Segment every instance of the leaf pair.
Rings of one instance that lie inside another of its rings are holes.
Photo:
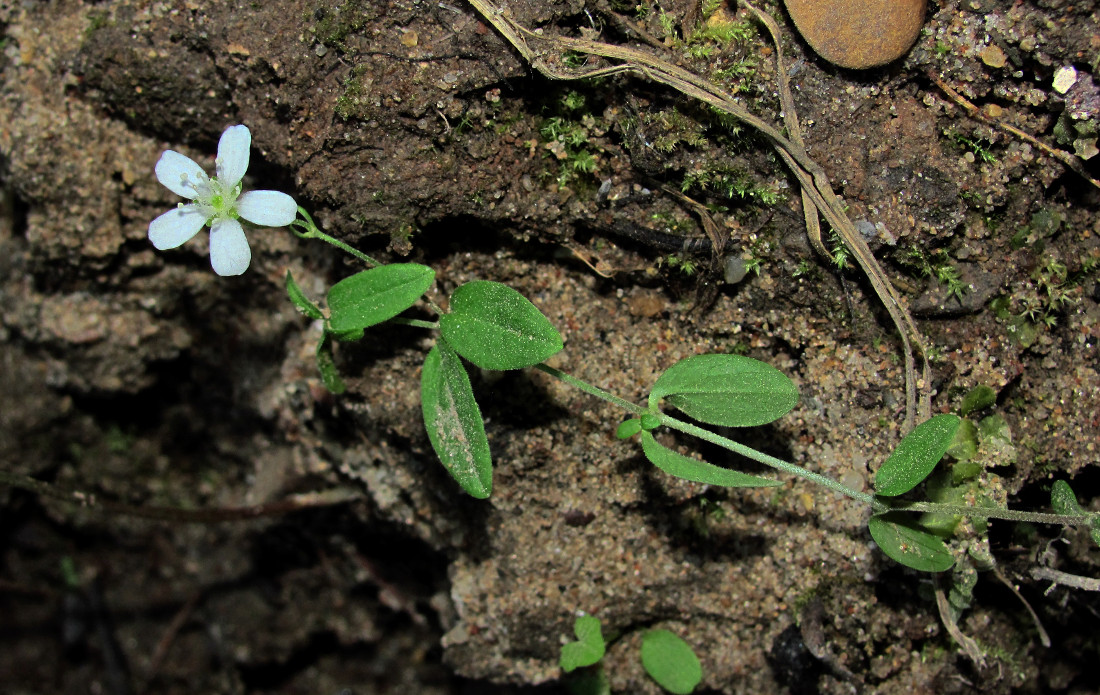
[[[619,434],[629,436],[640,430],[643,453],[650,462],[666,473],[691,481],[726,487],[777,487],[781,482],[724,468],[679,454],[659,444],[650,431],[656,427],[646,427],[645,417],[655,418],[661,399],[695,419],[709,424],[732,427],[748,427],[769,423],[789,412],[798,402],[797,390],[789,378],[770,365],[745,356],[718,354],[708,354],[687,358],[675,364],[659,376],[649,396],[648,402],[651,412],[638,420],[629,420],[620,427]],[[627,425],[638,421],[637,427]]]
[[[421,401],[425,426],[434,450],[446,469],[467,493],[479,499],[488,498],[492,489],[492,467],[490,451],[483,420],[461,357],[484,369],[511,370],[538,364],[562,349],[563,339],[546,317],[529,301],[513,289],[496,282],[476,281],[458,287],[451,297],[451,312],[440,317],[441,339],[425,359],[421,380]]]
[[[954,414],[940,414],[913,429],[900,443],[876,473],[874,484],[876,494],[883,497],[894,497],[910,491],[928,477],[951,446],[963,420]],[[901,564],[921,571],[936,572],[948,570],[954,563],[954,558],[942,539],[921,526],[908,514],[894,512],[873,516],[867,524],[872,537],[885,554]]]

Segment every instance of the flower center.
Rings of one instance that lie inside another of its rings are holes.
[[[208,193],[202,196],[200,202],[208,206],[211,210],[213,218],[234,219],[238,217],[236,210],[236,202],[241,190],[241,185],[228,187],[216,178],[209,180]]]

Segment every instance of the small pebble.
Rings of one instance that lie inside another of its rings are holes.
[[[981,52],[981,58],[984,64],[993,68],[1002,68],[1006,63],[1006,56],[1002,49],[995,45],[989,45]]]
[[[736,255],[729,255],[725,261],[724,278],[727,284],[737,284],[743,281],[748,273],[748,268],[744,259]]]
[[[1077,72],[1073,66],[1063,66],[1055,72],[1053,80],[1053,89],[1060,94],[1065,94],[1074,85],[1077,80]]]
[[[905,54],[917,39],[925,17],[926,0],[784,0],[792,20],[809,45],[823,58],[842,67],[856,69],[872,68],[890,63]]]

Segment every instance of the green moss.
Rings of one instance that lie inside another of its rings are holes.
[[[318,7],[307,14],[307,21],[312,23],[310,31],[321,44],[334,48],[342,53],[348,50],[346,42],[348,37],[359,31],[378,15],[377,3],[367,0],[346,0],[334,7]]]

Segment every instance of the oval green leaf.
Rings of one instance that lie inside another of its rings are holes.
[[[640,656],[644,668],[651,678],[664,689],[677,695],[686,695],[691,694],[702,679],[701,664],[691,648],[683,639],[668,630],[658,629],[650,631],[643,637]]]
[[[643,452],[647,459],[665,473],[690,481],[726,487],[774,487],[782,485],[781,481],[764,478],[721,467],[685,456],[669,449],[658,443],[651,433],[643,430],[640,435]]]
[[[435,274],[431,268],[417,264],[390,264],[363,271],[342,280],[329,289],[328,304],[330,312],[329,330],[334,333],[345,333],[364,329],[392,318],[413,305],[428,289],[434,280]]]
[[[1065,480],[1058,480],[1053,483],[1051,491],[1051,504],[1055,513],[1061,515],[1078,515],[1082,514],[1082,510],[1070,485]]]
[[[959,414],[964,417],[975,411],[981,410],[995,404],[996,400],[996,392],[989,385],[980,384],[971,389],[964,397],[960,405]]]
[[[919,571],[932,572],[941,572],[951,568],[954,563],[954,559],[943,540],[918,526],[909,515],[898,513],[890,513],[871,517],[868,523],[870,534],[878,546],[887,556],[903,565]]]
[[[460,355],[479,367],[495,370],[513,370],[541,363],[564,348],[562,338],[547,318],[529,301],[515,290],[503,284],[489,281],[473,281],[457,288],[451,298],[451,312],[440,317],[440,327],[443,337]]]
[[[307,297],[293,278],[290,270],[288,270],[286,276],[286,290],[291,301],[301,312],[309,318],[314,320],[323,318],[323,314],[320,309]]]
[[[579,668],[590,666],[599,662],[604,657],[606,645],[601,630],[601,624],[599,619],[592,616],[579,616],[574,623],[574,632],[578,641],[570,642],[562,646],[560,657],[560,666],[567,673]]]
[[[771,422],[786,414],[797,404],[799,396],[796,388],[788,377],[772,366],[754,359],[737,355],[710,354],[691,357],[674,364],[658,378],[649,397],[649,407],[656,410],[660,398],[695,419],[709,424],[736,427],[756,426]]]
[[[951,445],[961,424],[961,418],[952,414],[940,414],[915,427],[900,443],[888,459],[877,471],[874,483],[876,494],[884,496],[897,496],[909,491],[926,478],[932,471]]]
[[[489,497],[492,487],[492,474],[491,457],[483,420],[473,394],[469,379],[459,357],[443,342],[433,347],[425,359],[421,379],[421,405],[426,429],[433,448],[446,469],[465,491],[473,497],[481,499]]]

